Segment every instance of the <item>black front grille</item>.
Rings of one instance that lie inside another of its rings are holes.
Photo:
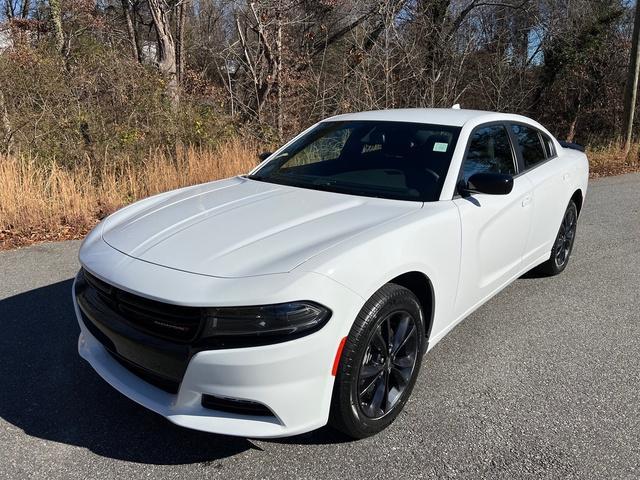
[[[99,279],[84,270],[78,276],[75,287],[75,295],[84,325],[89,331],[120,364],[148,383],[171,393],[177,393],[190,359],[198,350],[193,341],[200,333],[202,319],[200,308],[176,306],[143,298],[121,290]]]
[[[85,270],[83,274],[87,282],[98,298],[111,310],[117,313],[125,320],[136,328],[159,337],[174,341],[187,343],[193,341],[198,334],[202,323],[203,316],[201,308],[177,306],[144,298],[116,288],[95,277]]]
[[[92,335],[102,344],[110,355],[129,371],[143,380],[169,393],[176,394],[179,388],[180,382],[177,380],[165,377],[140,366],[126,359],[117,353],[117,348],[113,341],[81,311],[83,322]]]
[[[180,382],[172,379],[166,378],[149,370],[148,370],[133,363],[113,352],[109,351],[110,354],[124,367],[132,373],[148,383],[169,393],[174,394],[178,393]]]

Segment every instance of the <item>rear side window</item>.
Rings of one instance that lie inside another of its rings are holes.
[[[476,173],[482,173],[489,172],[494,173],[515,174],[515,167],[514,158],[507,130],[503,125],[493,125],[480,128],[472,135],[468,152],[463,164],[462,175],[464,181],[468,180],[470,176]]]
[[[528,169],[546,160],[547,156],[539,134],[537,130],[533,128],[521,125],[512,125],[512,132],[516,135],[522,155],[525,169]]]
[[[545,151],[547,158],[552,158],[556,155],[554,145],[550,137],[544,133],[540,132],[540,135],[542,139]]]

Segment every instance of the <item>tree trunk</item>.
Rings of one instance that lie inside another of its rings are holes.
[[[148,0],[148,6],[152,17],[157,39],[157,67],[166,79],[166,85],[165,90],[173,108],[177,109],[179,105],[179,88],[177,75],[176,56],[175,42],[171,32],[171,26],[162,0]]]
[[[11,143],[12,135],[11,126],[8,114],[6,107],[4,94],[0,90],[0,123],[3,129],[2,142],[0,146],[1,151],[5,153],[10,153],[11,147]]]
[[[62,25],[62,15],[61,11],[60,0],[49,0],[51,12],[51,19],[53,26],[56,49],[61,53],[63,52],[64,48],[64,33]]]
[[[640,31],[640,7],[636,5],[635,10],[635,14],[632,43],[628,73],[625,91],[624,108],[624,144],[625,152],[629,152],[631,145],[633,133],[633,126],[640,68],[640,51],[639,47]]]
[[[183,83],[184,77],[186,56],[184,38],[184,34],[186,19],[186,11],[188,0],[184,0],[178,7],[177,32],[176,52],[177,60],[177,72],[178,82],[181,86]]]
[[[254,110],[257,121],[262,124],[262,110],[274,86],[276,86],[278,71],[278,54],[274,49],[272,43],[268,41],[264,23],[261,17],[256,10],[254,2],[248,4],[256,22],[250,28],[257,33],[258,38],[257,49],[254,62],[253,57],[249,51],[249,45],[238,17],[236,17],[236,25],[240,42],[242,47],[246,65],[252,76],[255,90],[255,106]],[[259,64],[263,59],[267,68],[263,71],[259,69]]]
[[[276,53],[276,73],[277,95],[277,127],[279,140],[282,141],[284,133],[283,120],[283,80],[282,76],[283,62],[282,16],[282,9],[281,0],[278,1],[277,19]]]
[[[421,90],[426,91],[430,88],[433,89],[435,83],[432,78],[437,78],[437,72],[441,69],[443,52],[447,47],[448,44],[447,39],[457,31],[458,26],[449,26],[448,15],[450,8],[451,0],[419,0],[417,12],[419,21],[425,27],[419,40],[422,45],[423,57],[422,63],[425,69],[430,74],[425,76],[421,83],[426,82],[421,86]],[[433,107],[435,99],[431,94],[431,99],[426,103]],[[465,10],[459,15],[464,15]],[[427,79],[431,76],[431,80]]]
[[[123,12],[127,29],[128,37],[129,42],[132,56],[134,60],[140,62],[141,58],[137,42],[135,29],[132,16],[132,7],[131,0],[122,0],[122,4]]]
[[[577,122],[579,117],[580,109],[580,103],[578,103],[578,106],[571,122],[569,126],[569,130],[567,136],[567,141],[570,142],[574,142],[576,130]]]
[[[12,20],[15,16],[15,11],[13,2],[11,0],[7,0],[4,6],[5,11],[5,15],[8,20]]]
[[[518,66],[522,68],[527,66],[529,58],[529,35],[531,31],[531,21],[529,12],[525,11],[519,11],[515,13],[515,26],[513,34],[513,49],[514,57]]]
[[[24,0],[22,4],[21,13],[22,18],[28,18],[31,7],[31,1],[29,0]]]
[[[145,60],[144,53],[144,46],[142,41],[141,36],[138,32],[138,26],[139,22],[137,17],[138,9],[138,4],[136,3],[132,11],[133,14],[132,18],[135,37],[135,41],[138,54],[138,59],[139,63],[143,64]]]
[[[12,0],[6,0],[4,5],[5,15],[7,20],[11,20],[18,16],[23,19],[27,18],[30,10],[31,4],[31,0],[24,0],[20,3],[21,2],[15,2]]]

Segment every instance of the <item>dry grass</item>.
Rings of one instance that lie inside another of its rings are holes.
[[[255,164],[257,147],[238,138],[215,149],[186,148],[176,161],[161,152],[150,154],[144,162],[135,163],[126,159],[109,163],[97,170],[85,166],[69,171],[56,165],[46,168],[40,166],[32,159],[13,156],[0,158],[0,250],[42,241],[58,240],[82,237],[101,218],[124,205],[140,198],[180,187],[232,176],[249,171]],[[587,152],[593,177],[640,171],[640,145],[634,145],[627,156],[616,144],[604,148],[591,149]]]
[[[619,143],[612,143],[604,147],[588,149],[586,153],[589,159],[590,167],[590,174],[592,178],[615,175],[640,171],[640,144],[634,144],[627,154],[620,148]]]
[[[55,165],[44,169],[31,159],[12,156],[0,158],[0,250],[44,240],[56,240],[82,237],[101,218],[124,205],[140,198],[180,187],[228,177],[249,171],[256,163],[256,147],[238,139],[214,149],[185,148],[175,161],[162,152],[153,153],[142,163],[134,163],[126,159],[110,163],[97,170],[86,167],[80,167],[70,171]]]

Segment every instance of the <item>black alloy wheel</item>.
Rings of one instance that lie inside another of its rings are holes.
[[[395,311],[384,318],[373,331],[360,368],[358,380],[358,392],[359,406],[365,416],[374,419],[378,419],[390,412],[402,396],[412,376],[417,362],[419,341],[416,320],[408,311]]]
[[[379,432],[391,424],[401,411],[410,395],[418,375],[423,355],[427,347],[425,328],[425,319],[420,302],[410,290],[399,285],[389,283],[385,285],[366,302],[357,317],[346,340],[339,362],[335,381],[329,422],[333,427],[354,438],[363,438]]]
[[[553,249],[555,253],[554,260],[557,267],[562,268],[567,262],[574,242],[577,226],[577,214],[576,209],[569,207],[566,211]]]
[[[566,267],[573,249],[576,235],[578,219],[578,213],[576,205],[574,201],[570,201],[564,215],[557,235],[553,245],[550,257],[547,261],[540,265],[537,270],[544,274],[552,276],[561,273]]]

